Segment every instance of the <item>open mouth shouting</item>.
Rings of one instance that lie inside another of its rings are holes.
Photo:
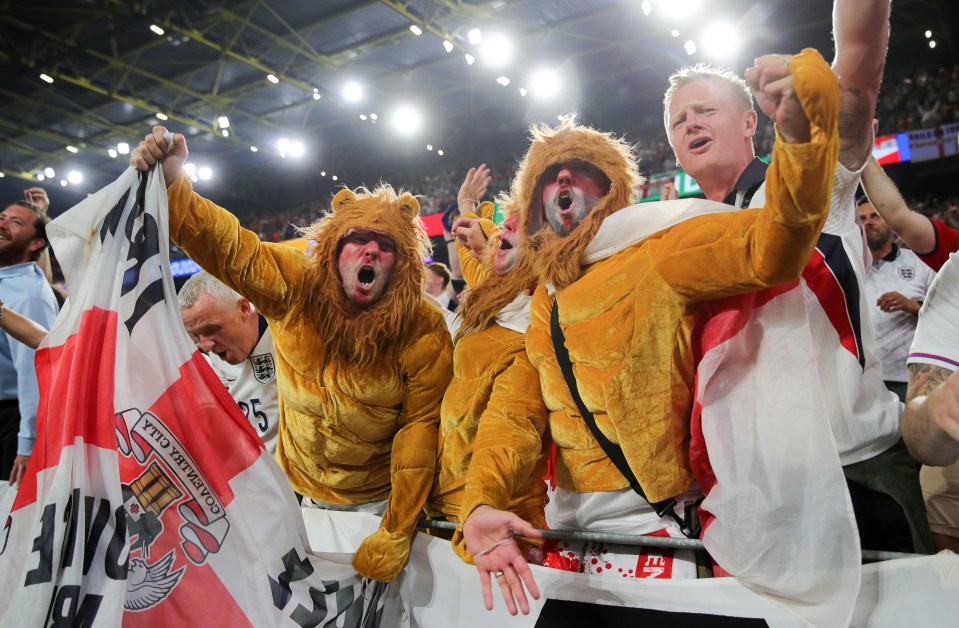
[[[710,144],[712,140],[707,137],[701,137],[691,141],[687,145],[687,150],[695,154],[701,152]]]
[[[386,293],[395,264],[396,248],[394,240],[388,234],[370,229],[352,229],[342,238],[338,261],[338,267],[345,295],[355,304],[364,308],[374,304]]]
[[[560,209],[564,211],[568,210],[571,206],[573,202],[573,198],[569,191],[565,190],[560,192],[557,199]]]

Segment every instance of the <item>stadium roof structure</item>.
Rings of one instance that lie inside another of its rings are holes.
[[[49,190],[55,214],[114,179],[126,165],[126,155],[109,155],[122,141],[132,147],[157,122],[187,135],[193,163],[210,167],[213,176],[196,184],[197,190],[237,212],[289,207],[329,196],[339,186],[375,185],[380,179],[409,181],[418,175],[522,153],[528,124],[576,110],[586,122],[642,143],[637,129],[662,128],[660,102],[668,74],[682,65],[710,59],[701,52],[687,54],[685,41],[700,41],[702,26],[725,17],[743,34],[743,49],[725,64],[741,72],[757,54],[816,47],[831,59],[831,2],[799,0],[427,0],[92,0],[19,2],[0,0],[0,173],[0,193],[9,200],[22,197],[23,188],[38,184]],[[889,64],[930,67],[955,64],[954,3],[930,0],[895,0]],[[496,34],[513,42],[513,61],[496,69],[486,62],[486,47]],[[401,106],[415,107],[423,118],[420,131],[401,136],[390,121]],[[558,91],[549,99],[536,98],[533,72],[550,69]],[[350,80],[364,85],[365,99],[352,103],[341,94]],[[930,50],[924,31],[933,29],[939,46]],[[469,31],[479,28],[485,42],[471,44]],[[67,181],[72,169],[84,175],[81,184]]]

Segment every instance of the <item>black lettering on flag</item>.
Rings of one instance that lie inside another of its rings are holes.
[[[289,583],[305,579],[313,574],[314,569],[308,558],[300,559],[294,547],[282,557],[284,571],[275,579],[268,575],[275,607],[282,610],[289,603],[292,593]]]
[[[118,202],[108,214],[104,220],[100,230],[100,239],[101,243],[105,241],[107,234],[116,235],[119,226],[123,211],[129,196],[129,189],[122,196]],[[141,182],[141,186],[145,186],[145,179]]]
[[[52,578],[52,564],[54,529],[56,510],[56,504],[48,504],[44,508],[41,518],[41,528],[40,533],[34,540],[32,552],[39,552],[39,562],[37,567],[27,572],[25,579],[25,586],[50,582]]]
[[[57,589],[52,599],[45,624],[49,628],[86,628],[94,626],[98,611],[103,598],[103,595],[83,594],[79,585],[64,585]]]
[[[106,551],[104,566],[107,577],[118,581],[127,580],[128,571],[129,553],[126,549],[127,541],[127,526],[126,511],[122,504],[114,510],[114,531]]]
[[[61,568],[71,567],[73,563],[73,558],[75,553],[79,514],[80,492],[79,488],[74,488],[68,501],[63,516],[63,522],[67,524],[64,533],[64,542],[61,560]]]
[[[110,517],[110,503],[106,500],[101,499],[95,517],[93,511],[97,499],[92,496],[85,496],[86,527],[85,534],[83,575],[87,575],[94,559],[100,538]]]

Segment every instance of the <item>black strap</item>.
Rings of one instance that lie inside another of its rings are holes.
[[[573,371],[573,367],[565,341],[565,336],[560,325],[557,300],[554,298],[551,316],[551,335],[557,360],[572,397],[584,421],[607,456],[629,483],[631,489],[644,499],[655,511],[659,517],[669,516],[676,521],[684,535],[691,538],[698,537],[699,531],[688,523],[693,519],[687,511],[685,519],[675,513],[676,500],[672,498],[658,502],[649,501],[628,463],[621,447],[611,442],[598,427],[593,416],[581,398]]]

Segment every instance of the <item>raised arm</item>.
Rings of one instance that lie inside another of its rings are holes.
[[[910,209],[894,184],[874,157],[870,157],[862,174],[862,185],[870,201],[890,228],[898,234],[908,246],[918,254],[922,255],[932,252],[936,246],[936,235],[932,222],[926,217]]]
[[[833,28],[835,43],[835,56],[832,66],[838,78],[840,87],[840,106],[839,121],[840,151],[839,160],[848,169],[857,171],[871,154],[873,143],[871,126],[874,115],[884,67],[889,34],[890,0],[835,0],[833,15]]]
[[[257,234],[242,227],[233,214],[193,192],[189,178],[180,172],[188,154],[185,138],[180,134],[174,135],[172,148],[167,145],[164,127],[156,126],[131,154],[131,164],[145,172],[161,161],[169,202],[170,236],[198,265],[250,301],[266,316],[281,316],[288,310],[306,273],[307,261],[302,252],[287,246],[261,242]]]

